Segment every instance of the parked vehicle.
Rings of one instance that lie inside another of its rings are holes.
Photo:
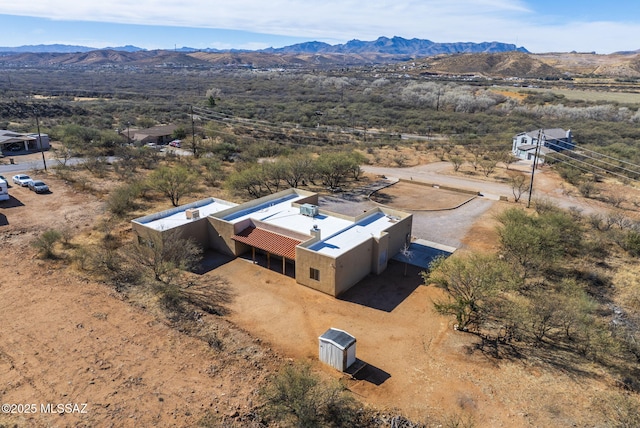
[[[30,176],[22,174],[12,176],[12,180],[14,184],[19,185],[23,187],[27,187],[30,181],[31,183],[32,179]]]
[[[3,200],[9,200],[10,198],[8,191],[8,185],[7,181],[3,178],[1,179],[0,180],[0,201]]]
[[[169,145],[170,146],[178,148],[182,147],[181,146],[181,140],[174,140],[170,142]]]
[[[1,174],[0,176],[0,180],[6,181],[8,183],[7,179],[3,176]]]
[[[49,188],[44,182],[39,180],[35,180],[28,183],[28,185],[29,189],[36,192],[37,193],[45,193],[49,192]]]

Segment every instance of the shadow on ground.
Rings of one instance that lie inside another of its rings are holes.
[[[203,252],[203,257],[198,267],[193,272],[199,275],[203,275],[210,272],[223,265],[235,259],[235,257],[224,255],[220,253],[210,250]]]
[[[387,269],[380,275],[370,275],[339,296],[339,299],[387,312],[391,312],[407,298],[417,288],[423,283],[422,277],[419,275],[424,269],[412,265],[390,260]]]
[[[10,196],[10,199],[5,201],[0,201],[0,208],[13,208],[23,206],[25,205],[18,199],[13,196]]]
[[[344,372],[352,376],[353,379],[365,381],[377,386],[381,385],[392,376],[389,373],[379,368],[357,358],[355,362]]]

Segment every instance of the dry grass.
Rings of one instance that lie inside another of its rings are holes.
[[[572,89],[554,88],[550,89],[546,88],[533,88],[529,87],[521,90],[523,92],[527,91],[534,92],[549,92],[565,96],[568,100],[592,102],[607,102],[625,104],[640,104],[640,93],[609,91],[594,91],[579,89]],[[501,90],[508,90],[507,87]]]

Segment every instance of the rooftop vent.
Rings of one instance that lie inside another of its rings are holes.
[[[187,220],[188,219],[196,219],[200,218],[199,209],[186,209],[185,211]]]
[[[319,208],[317,205],[309,204],[304,204],[300,205],[300,214],[311,217],[313,217],[317,216],[319,212]]]

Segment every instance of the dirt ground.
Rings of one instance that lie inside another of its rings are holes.
[[[369,277],[337,299],[296,284],[295,280],[242,259],[230,260],[204,275],[204,281],[217,275],[227,280],[234,296],[227,319],[204,317],[222,342],[221,350],[173,329],[145,307],[129,303],[110,287],[68,269],[69,260],[39,261],[28,242],[47,228],[71,228],[75,234],[90,233],[103,210],[103,201],[75,191],[53,177],[45,177],[53,193],[38,196],[24,188],[11,187],[12,201],[0,205],[0,305],[0,402],[37,405],[35,414],[0,414],[0,423],[22,426],[125,426],[193,426],[207,411],[233,418],[253,407],[256,390],[266,375],[290,358],[310,360],[314,368],[328,377],[341,378],[357,398],[380,409],[395,409],[416,420],[436,426],[462,417],[480,427],[607,426],[591,406],[609,386],[606,376],[588,367],[580,367],[581,375],[569,366],[552,368],[537,361],[518,359],[494,359],[475,349],[476,337],[452,329],[452,320],[433,313],[431,302],[439,297],[439,290],[421,285],[418,269],[409,267],[407,277],[402,263],[392,262],[384,275]],[[331,327],[344,329],[357,337],[357,357],[368,365],[353,379],[317,362],[318,336]],[[497,202],[479,221],[465,240],[470,247],[491,246],[492,214],[502,206]],[[50,414],[41,412],[41,404],[76,404],[87,413]]]
[[[474,198],[474,195],[422,185],[417,182],[412,182],[400,181],[392,186],[377,192],[371,195],[371,199],[378,203],[390,206],[397,209],[412,211],[429,211],[450,210],[458,207]],[[421,196],[416,197],[417,194]]]

